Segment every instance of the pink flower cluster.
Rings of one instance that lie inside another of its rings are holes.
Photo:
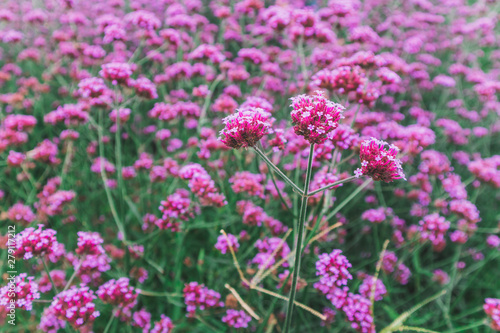
[[[347,281],[352,279],[352,275],[348,271],[352,266],[345,256],[343,255],[341,250],[336,249],[329,253],[324,253],[319,255],[319,259],[316,263],[316,275],[320,277],[319,281],[313,285],[315,288],[321,290],[324,294],[328,294],[333,289],[347,285]]]
[[[163,216],[159,219],[155,219],[155,224],[161,229],[168,229],[174,232],[180,231],[180,222],[187,221],[195,216],[195,212],[191,204],[188,191],[179,188],[176,192],[168,196],[165,200],[160,203],[159,209]]]
[[[370,308],[371,304],[370,300],[360,295],[354,294],[349,293],[345,303],[342,309],[346,316],[348,321],[351,322],[351,327],[358,332],[363,333],[375,333],[375,327],[374,322],[373,315]]]
[[[370,209],[362,213],[361,218],[368,221],[372,223],[381,223],[387,220],[388,220],[389,216],[393,215],[393,212],[391,208],[381,207],[380,207],[376,209]]]
[[[185,286],[183,290],[184,297],[184,301],[187,306],[187,317],[193,317],[197,309],[202,310],[206,310],[211,308],[222,307],[224,306],[224,303],[220,301],[221,295],[213,290],[209,289],[202,284],[201,285],[194,281],[184,285]]]
[[[100,286],[96,293],[100,300],[107,304],[115,306],[118,311],[115,312],[115,315],[123,314],[129,317],[131,308],[133,308],[137,303],[138,290],[131,286],[130,287],[129,279],[123,277],[116,280],[113,279]]]
[[[113,62],[102,65],[102,69],[99,73],[104,79],[111,81],[113,85],[122,84],[128,85],[130,79],[133,72],[133,68],[130,64],[126,63],[117,62]]]
[[[58,243],[55,236],[57,232],[52,229],[43,229],[44,226],[40,224],[37,229],[31,227],[25,229],[16,235],[15,240],[15,247],[14,255],[18,258],[22,258],[25,260],[35,257],[49,255],[57,251]]]
[[[264,191],[264,184],[263,186],[264,177],[260,174],[254,174],[248,171],[242,171],[240,172],[236,172],[229,180],[231,187],[235,193],[245,193],[251,196],[255,196],[261,198],[265,198]]]
[[[238,238],[232,234],[228,233],[226,239],[226,235],[219,235],[215,247],[217,250],[221,251],[222,254],[226,254],[229,250],[230,251],[229,247],[233,248],[234,252],[237,252],[240,245],[238,241]]]
[[[277,237],[272,237],[270,238],[266,237],[257,241],[254,246],[258,249],[259,253],[252,259],[251,263],[258,264],[259,269],[264,267],[269,268],[275,264],[277,260],[288,258],[287,257],[290,251],[288,244],[281,239]],[[285,260],[282,265],[284,267],[288,267],[288,262]]]
[[[30,207],[19,202],[9,208],[7,212],[7,217],[10,221],[25,225],[27,225],[34,221],[36,218],[35,214],[33,212]]]
[[[432,280],[440,284],[441,285],[447,285],[450,280],[449,275],[445,272],[442,270],[438,269],[434,271],[433,274]]]
[[[500,331],[500,299],[488,298],[486,300],[485,298],[485,303],[483,306],[483,308],[490,321],[490,327],[494,330]]]
[[[77,233],[78,236],[76,253],[80,255],[99,255],[104,253],[104,249],[101,245],[104,241],[98,232],[85,232],[81,231]]]
[[[82,284],[80,287],[74,286],[57,294],[46,312],[63,322],[67,322],[76,329],[80,329],[91,328],[95,319],[101,315],[96,309],[95,303],[93,302],[96,298],[93,291],[88,287]]]
[[[396,158],[399,150],[395,145],[389,145],[389,149],[385,149],[386,142],[372,138],[371,139],[363,141],[361,145],[360,156],[362,167],[357,169],[355,173],[358,177],[362,175],[368,176],[377,181],[391,182],[397,179],[406,179],[401,166],[401,161]]]
[[[251,320],[252,319],[245,311],[241,310],[228,309],[225,316],[223,316],[222,321],[222,322],[226,323],[229,327],[237,328],[235,329],[242,328],[247,328],[248,324]]]
[[[220,133],[220,140],[227,146],[235,149],[251,147],[255,146],[263,136],[267,133],[270,126],[270,113],[267,112],[260,108],[248,106],[223,119],[225,127]]]
[[[364,275],[363,281],[359,287],[359,294],[366,298],[370,299],[372,294],[372,290],[374,282],[374,277],[369,275]],[[376,281],[374,291],[374,300],[379,301],[383,299],[383,297],[387,295],[387,290],[383,282],[378,278]]]
[[[432,244],[435,250],[442,250],[446,243],[445,238],[446,233],[450,226],[450,222],[446,221],[446,219],[435,212],[434,214],[429,215],[425,216],[419,223],[419,230],[422,240],[429,240]]]
[[[33,301],[39,299],[40,299],[39,285],[34,281],[34,277],[29,276],[25,273],[21,273],[12,280],[7,285],[0,288],[0,314],[6,316],[10,311],[12,302],[14,302],[16,308],[24,309],[31,312],[33,308]]]
[[[179,171],[179,177],[187,181],[191,192],[197,196],[203,206],[210,206],[221,207],[226,205],[227,203],[225,196],[216,189],[215,184],[206,170],[199,164],[193,163],[183,167]]]
[[[153,327],[149,333],[171,333],[174,328],[175,327],[171,319],[163,314],[162,313],[161,318],[159,321],[155,322]]]
[[[291,116],[295,133],[302,136],[312,144],[318,144],[322,143],[327,139],[327,135],[337,127],[339,121],[342,117],[344,107],[328,100],[324,97],[322,93],[318,91],[315,95],[311,96],[301,95],[292,98],[292,109]]]
[[[387,274],[392,273],[395,280],[399,282],[400,284],[405,285],[409,282],[409,278],[411,277],[411,272],[407,266],[402,263],[398,263],[398,258],[394,252],[390,251],[386,251],[382,261],[382,270]]]
[[[262,224],[269,229],[272,235],[275,236],[285,233],[288,229],[288,227],[278,220],[268,215],[261,207],[257,206],[251,201],[242,201],[244,200],[236,202],[236,209],[239,214],[242,215],[243,221],[242,219],[243,224],[254,226],[262,226]]]

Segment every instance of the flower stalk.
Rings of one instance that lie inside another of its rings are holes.
[[[303,196],[301,202],[298,220],[298,234],[295,243],[295,249],[294,268],[292,274],[292,284],[288,304],[284,329],[284,333],[288,333],[290,329],[292,318],[294,302],[295,300],[297,283],[300,269],[301,258],[303,238],[307,213],[307,204],[308,196]],[[312,165],[314,153],[314,144],[311,144],[309,153],[305,184],[303,192],[308,194],[312,170]]]
[[[306,195],[309,197],[321,192],[327,190],[331,188],[351,181],[357,178],[356,176],[352,176],[347,178],[333,183],[316,190],[309,193]]]
[[[277,167],[260,149],[254,146],[255,147],[253,147],[256,152],[264,161],[271,168],[281,177],[285,180],[285,182],[291,186],[294,190],[302,196],[304,195],[304,192]]]

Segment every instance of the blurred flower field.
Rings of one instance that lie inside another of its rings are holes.
[[[146,333],[193,332],[381,332],[500,332],[500,4],[494,0],[321,0],[239,1],[217,0],[68,0],[20,1],[2,0],[0,12],[0,332],[142,332]]]

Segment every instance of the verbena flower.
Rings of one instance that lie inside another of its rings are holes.
[[[401,161],[396,158],[399,150],[396,146],[390,145],[383,141],[372,138],[361,142],[360,157],[362,167],[357,169],[354,174],[358,177],[362,175],[368,176],[377,181],[391,182],[397,179],[406,179],[401,165]],[[389,148],[385,148],[387,144]]]
[[[370,275],[365,275],[363,279],[363,281],[359,287],[359,293],[366,298],[369,299],[371,298],[372,292],[373,287],[374,277]],[[377,279],[375,284],[374,293],[374,299],[375,301],[379,301],[383,299],[383,297],[387,295],[387,290],[384,284],[381,279]]]
[[[319,283],[323,284],[330,287],[336,286],[338,287],[345,286],[348,280],[352,279],[352,275],[349,273],[348,269],[352,267],[352,266],[344,255],[343,256],[341,250],[336,249],[329,253],[324,253],[319,255],[319,259],[316,263],[316,275],[320,277]]]
[[[67,322],[76,329],[92,328],[93,323],[100,314],[96,309],[95,303],[93,302],[96,298],[93,291],[83,284],[80,287],[74,286],[67,290],[61,292],[55,296],[53,301],[49,307],[51,313],[58,319]]]
[[[302,136],[312,144],[317,144],[322,143],[327,139],[327,135],[338,126],[338,121],[342,118],[342,114],[344,107],[339,104],[334,103],[326,99],[319,90],[314,96],[301,95],[291,98],[293,111],[291,112],[291,116],[295,133]]]
[[[14,303],[16,308],[24,309],[31,312],[33,308],[33,301],[40,298],[39,288],[38,284],[34,281],[34,277],[30,276],[28,277],[26,273],[21,273],[12,281],[13,285],[7,285],[1,288],[0,289],[0,314],[12,313],[9,310],[11,309],[10,304]]]
[[[371,310],[371,303],[369,299],[364,297],[360,295],[350,293],[346,300],[346,302],[342,309],[351,325],[352,328],[361,333],[375,333],[375,327],[374,323],[373,314]]]
[[[173,330],[175,326],[170,318],[163,314],[161,314],[161,318],[159,321],[155,322],[153,327],[150,332],[151,333],[169,333]]]
[[[251,320],[252,318],[243,310],[239,310],[229,309],[226,311],[226,315],[222,318],[222,322],[226,323],[228,326],[236,328],[247,328],[248,324]]]
[[[183,291],[185,304],[187,305],[187,317],[193,317],[197,309],[202,310],[206,310],[212,308],[219,307],[223,307],[224,303],[220,301],[221,296],[219,293],[209,289],[202,284],[201,285],[196,282],[192,282],[185,284]]]
[[[270,114],[262,109],[253,107],[247,107],[223,119],[225,127],[220,133],[220,140],[227,146],[235,149],[251,147],[255,146],[258,142],[268,131],[271,125],[269,120]]]
[[[226,254],[226,253],[231,250],[228,248],[232,247],[235,253],[236,252],[237,252],[240,245],[238,241],[238,238],[232,234],[228,233],[226,239],[226,235],[219,235],[217,241],[216,245],[215,243],[215,248],[219,250],[222,254]]]
[[[500,299],[488,298],[486,300],[485,298],[485,303],[483,306],[483,308],[490,321],[490,327],[494,330],[500,331]]]
[[[56,231],[52,229],[43,229],[44,226],[40,224],[37,229],[31,227],[25,229],[16,235],[15,240],[15,247],[14,255],[18,258],[22,258],[27,260],[33,257],[48,255],[55,251],[58,244],[55,235],[56,235]]]
[[[121,314],[128,316],[131,314],[131,309],[135,306],[137,302],[138,290],[131,286],[130,287],[129,279],[123,277],[116,280],[113,279],[100,286],[96,293],[100,300],[107,304],[110,304],[116,307],[115,316],[119,316]]]

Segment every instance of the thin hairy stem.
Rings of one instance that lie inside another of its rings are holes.
[[[99,154],[101,159],[100,162],[100,173],[103,180],[104,189],[106,194],[109,206],[115,222],[117,226],[119,231],[122,235],[124,241],[126,242],[126,235],[125,230],[121,222],[119,217],[110,191],[107,184],[108,180],[106,173],[104,169],[104,158],[103,135],[102,124],[103,118],[103,111],[99,109],[99,124],[94,124],[97,126],[98,134],[98,138]]]
[[[335,186],[352,181],[357,178],[356,176],[352,176],[347,178],[333,183],[316,190],[311,192],[306,195],[308,196],[312,196],[316,194],[329,189]]]
[[[302,196],[304,193],[299,187],[282,172],[260,149],[256,147],[253,147],[257,154],[265,161],[267,165],[273,169],[278,175],[284,179],[286,183],[287,183],[298,193]]]
[[[49,270],[45,260],[46,259],[42,258],[43,265],[47,275],[49,279],[56,294],[60,293],[59,292],[50,274],[50,270]]]
[[[70,286],[72,282],[76,276],[79,270],[80,269],[83,262],[81,259],[74,271],[63,290],[64,291],[66,291]]]
[[[301,202],[301,206],[299,214],[298,234],[296,240],[296,245],[294,263],[294,268],[292,272],[292,282],[284,329],[284,333],[288,333],[290,329],[296,292],[297,283],[300,270],[300,266],[302,249],[302,245],[305,226],[304,227],[307,214],[307,196],[303,196]],[[314,144],[311,144],[309,153],[305,184],[303,192],[308,194],[312,170],[312,166],[314,151]]]

